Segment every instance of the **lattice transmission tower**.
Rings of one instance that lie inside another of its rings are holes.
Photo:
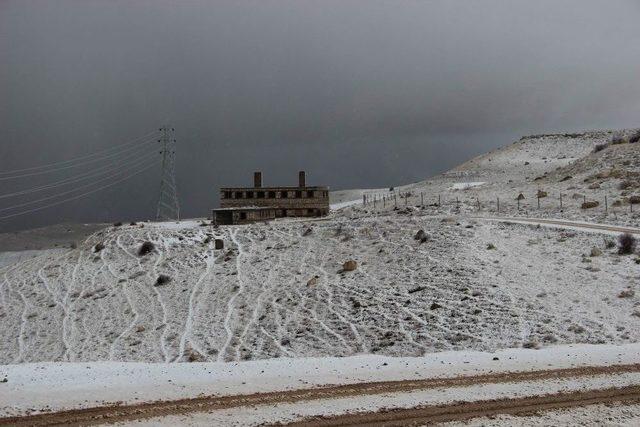
[[[160,189],[160,193],[158,202],[156,220],[179,220],[179,204],[175,179],[175,157],[176,149],[175,128],[166,126],[159,129],[161,133],[161,138],[157,141],[161,144],[162,163],[162,167]]]

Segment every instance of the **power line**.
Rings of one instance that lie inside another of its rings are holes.
[[[78,199],[91,194],[95,193],[104,189],[112,186],[124,181],[145,171],[156,165],[155,163],[154,163],[132,174],[115,181],[111,183],[98,188],[73,197],[60,201],[43,206],[20,212],[4,216],[0,216],[0,220],[18,216],[26,214],[45,209],[51,207],[59,205],[70,201]]]
[[[94,153],[78,157],[64,161],[54,162],[49,164],[38,166],[26,168],[0,172],[0,175],[6,175],[8,174],[24,172],[48,168],[52,166],[57,166],[61,165],[75,162],[75,161],[93,157],[100,155],[101,153],[119,149],[121,147],[128,146],[140,142],[141,138],[145,140],[141,142],[146,142],[150,137],[158,133],[157,129],[146,134],[136,138],[128,142],[94,152]]]
[[[0,208],[0,212],[10,210],[16,209],[17,208],[31,205],[56,198],[68,194],[70,194],[81,189],[89,187],[98,183],[103,182],[117,176],[123,172],[119,172],[100,179],[94,182],[80,186],[70,190],[39,199],[3,208]],[[145,162],[143,161],[130,167],[136,167],[144,164]],[[158,161],[150,162],[150,165],[156,165]]]
[[[20,178],[41,175],[72,168],[89,164],[101,161],[106,159],[111,158],[117,157],[127,152],[138,149],[144,147],[143,143],[150,142],[155,138],[151,138],[144,141],[142,141],[138,144],[124,149],[119,152],[99,157],[75,164],[64,166],[59,167],[52,169],[41,171],[37,171],[29,173],[5,177],[0,177],[0,181]]]
[[[32,193],[49,189],[81,181],[85,179],[105,174],[114,170],[120,169],[132,160],[132,158],[124,160],[125,164],[121,163],[117,164],[115,168],[113,163],[108,164],[81,174],[48,184],[19,191],[0,195],[0,199],[3,199]],[[137,160],[150,158],[158,154],[156,153],[147,153],[134,159],[134,161]]]

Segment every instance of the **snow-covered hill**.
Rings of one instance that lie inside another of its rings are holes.
[[[76,247],[32,254],[27,259],[5,254],[0,274],[0,364],[40,361],[223,361],[289,357],[340,356],[369,353],[410,356],[444,350],[490,350],[513,347],[536,347],[564,343],[611,343],[638,342],[640,332],[637,265],[634,257],[617,255],[615,247],[608,246],[609,235],[486,221],[475,216],[491,216],[490,195],[504,198],[501,214],[595,218],[638,225],[636,213],[593,213],[579,209],[559,209],[550,207],[532,211],[529,195],[537,190],[582,192],[593,186],[590,195],[627,191],[628,197],[636,187],[619,190],[619,182],[640,171],[639,144],[614,145],[593,154],[596,145],[610,139],[612,132],[591,132],[582,134],[528,137],[497,151],[480,156],[443,175],[400,189],[414,194],[409,201],[375,205],[349,204],[349,192],[343,192],[338,201],[343,207],[327,218],[306,220],[283,219],[267,224],[214,228],[199,221],[111,226],[96,232]],[[512,199],[520,192],[527,194],[522,212],[516,211]],[[152,242],[154,249],[144,256],[137,253],[143,242]],[[357,261],[356,271],[341,271],[344,261]],[[214,250],[213,238],[224,239],[225,250]],[[440,207],[432,204],[439,193],[447,200]],[[423,209],[418,208],[420,191],[428,198]],[[423,241],[413,238],[420,229],[426,233]],[[355,200],[362,198],[363,190],[354,190]],[[476,200],[483,200],[484,209],[476,209]],[[624,172],[599,175],[612,169]]]

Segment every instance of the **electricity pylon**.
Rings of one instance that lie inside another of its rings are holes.
[[[176,147],[175,130],[171,127],[165,126],[160,129],[161,137],[158,141],[161,145],[162,163],[162,167],[160,189],[160,193],[158,202],[156,220],[179,220],[179,205],[175,180],[175,155]]]

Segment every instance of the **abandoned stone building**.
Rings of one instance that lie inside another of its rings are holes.
[[[254,187],[225,187],[220,189],[220,209],[213,209],[213,221],[217,224],[241,224],[283,217],[315,217],[327,215],[329,211],[329,189],[325,186],[306,186],[306,173],[300,170],[298,187],[262,187],[262,172],[254,172]]]

